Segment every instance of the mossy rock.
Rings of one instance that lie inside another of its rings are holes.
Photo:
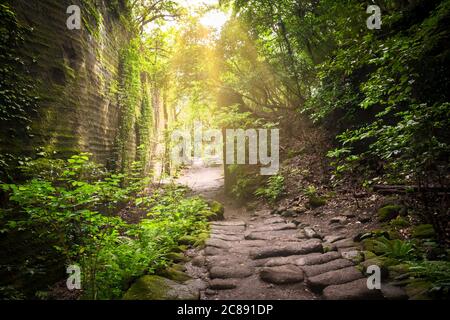
[[[378,209],[378,217],[380,222],[388,222],[398,217],[401,213],[404,208],[403,206],[399,205],[388,205]]]
[[[169,252],[166,256],[166,258],[176,263],[183,262],[187,262],[190,260],[184,254],[177,252]]]
[[[317,196],[311,196],[309,197],[308,206],[311,208],[316,208],[324,206],[327,202],[325,198]]]
[[[393,265],[397,263],[395,260],[383,257],[378,256],[364,261],[359,265],[362,266],[363,271],[366,272],[367,268],[370,266],[374,265],[379,267],[381,271],[381,277],[386,280],[389,276],[389,266]]]
[[[419,279],[409,283],[405,288],[405,290],[407,294],[410,298],[412,300],[429,300],[431,299],[429,295],[428,294],[429,290],[432,288],[432,284],[429,282],[425,280],[419,280]]]
[[[435,238],[436,234],[432,225],[430,224],[424,224],[420,225],[413,227],[412,232],[412,237],[416,238],[425,239],[430,239]]]
[[[403,238],[402,234],[398,231],[394,230],[388,230],[388,237],[385,238],[392,240],[397,239],[398,239],[402,240]]]
[[[378,257],[377,256],[376,254],[370,251],[363,251],[364,256],[364,260],[368,260],[374,258]]]
[[[148,275],[142,277],[137,280],[125,294],[123,297],[124,300],[199,300],[199,290],[196,290],[191,287],[176,282],[157,275]]]
[[[198,239],[197,238],[197,237],[190,235],[185,235],[181,237],[180,237],[178,241],[179,244],[185,246],[191,246],[195,244]]]
[[[158,275],[180,283],[193,279],[191,277],[182,271],[181,271],[176,268],[172,267],[169,267],[165,269],[159,272],[158,271]]]
[[[224,214],[225,210],[223,205],[219,202],[215,201],[210,201],[208,204],[210,208],[211,212],[211,213],[208,218],[209,221],[213,221],[224,220]]]
[[[211,235],[207,232],[201,232],[197,237],[197,239],[195,243],[194,242],[194,246],[199,247],[201,247],[205,245],[206,241],[210,236]]]
[[[364,250],[368,251],[373,252],[375,251],[376,245],[375,239],[371,238],[367,239],[365,239],[361,241],[361,242],[363,246]]]
[[[405,228],[410,226],[410,222],[403,217],[399,216],[396,217],[396,218],[390,221],[390,225],[393,227],[398,228]]]
[[[408,264],[402,263],[400,264],[392,265],[388,267],[389,273],[391,277],[392,278],[394,279],[401,276],[408,274],[410,266]]]

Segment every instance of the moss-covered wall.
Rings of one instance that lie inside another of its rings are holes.
[[[14,13],[19,24],[28,29],[18,51],[35,89],[33,93],[38,99],[36,110],[27,112],[31,120],[29,133],[20,135],[16,133],[24,125],[19,122],[10,122],[2,126],[9,130],[1,130],[0,143],[0,153],[5,153],[22,156],[31,156],[42,150],[63,157],[80,151],[92,153],[95,160],[112,168],[129,168],[134,160],[143,160],[147,169],[153,147],[151,136],[156,136],[160,127],[156,120],[166,122],[162,110],[163,106],[159,101],[160,90],[151,87],[146,78],[136,66],[139,53],[126,26],[129,19],[125,0],[114,1],[98,0],[6,0],[6,4]],[[69,30],[66,25],[66,20],[70,15],[66,13],[68,7],[74,4],[81,7],[82,26],[80,30]],[[164,118],[158,119],[155,115],[162,114]]]

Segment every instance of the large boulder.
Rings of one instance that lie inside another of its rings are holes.
[[[180,283],[160,276],[152,275],[148,275],[142,277],[137,280],[125,294],[123,297],[124,300],[198,300],[200,297],[200,291],[198,287]]]

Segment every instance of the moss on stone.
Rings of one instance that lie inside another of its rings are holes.
[[[317,208],[326,205],[327,202],[325,198],[314,195],[310,195],[309,198],[308,203],[309,207],[313,208]]]
[[[155,275],[148,275],[142,277],[137,280],[125,294],[123,297],[124,300],[199,300],[199,292],[185,285],[180,284],[172,280]]]
[[[380,222],[387,222],[398,217],[402,211],[403,207],[399,205],[388,205],[378,209],[378,217]]]
[[[191,235],[185,235],[181,237],[180,237],[178,241],[179,244],[181,245],[190,246],[195,244],[197,240],[197,238]]]
[[[191,279],[191,277],[182,271],[178,270],[176,270],[178,269],[173,267],[169,267],[157,273],[159,275],[174,281],[179,282],[181,283]]]
[[[209,205],[211,213],[208,218],[211,221],[224,220],[224,206],[219,202],[215,201],[211,201],[210,203],[209,201]]]
[[[412,236],[415,238],[428,239],[433,238],[437,235],[436,234],[432,225],[430,224],[420,224],[422,225],[415,226],[412,231]]]
[[[177,252],[170,252],[166,255],[167,259],[168,259],[176,263],[182,262],[186,262],[190,260],[187,257],[181,253]]]

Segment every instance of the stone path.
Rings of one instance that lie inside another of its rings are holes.
[[[192,263],[207,270],[208,288],[202,294],[202,299],[383,299],[383,293],[379,290],[368,290],[366,283],[367,279],[352,260],[358,255],[358,244],[349,239],[336,240],[340,237],[327,238],[336,242],[329,242],[314,238],[303,229],[278,217],[272,217],[268,211],[257,212],[254,221],[232,220],[215,222],[211,222],[211,238],[207,241],[205,249],[194,259]],[[324,248],[332,248],[336,251],[324,252]]]
[[[339,234],[319,235],[313,229],[296,218],[294,222],[265,210],[248,214],[225,202],[225,221],[211,222],[211,236],[204,249],[193,254],[193,258],[186,266],[190,275],[206,283],[206,289],[201,291],[201,299],[210,300],[248,299],[257,300],[271,299],[275,300],[336,299],[399,299],[404,297],[404,293],[391,286],[382,286],[382,290],[368,290],[367,285],[367,278],[355,264],[363,259],[359,244]],[[222,168],[193,168],[184,181],[196,192],[212,199],[224,202],[220,176]]]

